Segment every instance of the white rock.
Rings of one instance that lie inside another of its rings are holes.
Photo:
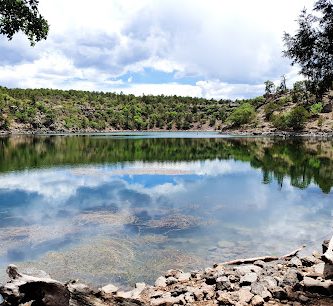
[[[245,285],[243,286],[249,285],[257,281],[258,279],[258,275],[256,273],[252,272],[250,273],[248,273],[241,277],[240,281],[240,285]]]
[[[159,276],[155,282],[155,286],[157,287],[161,287],[163,288],[167,286],[166,282],[166,278],[162,276],[160,276],[160,278]]]
[[[119,288],[113,285],[113,284],[109,284],[105,286],[100,289],[100,290],[106,294],[111,294],[117,292]]]
[[[181,273],[180,275],[179,273],[178,280],[178,281],[183,282],[181,281],[186,281],[190,280],[191,276],[191,273]]]
[[[244,304],[249,304],[249,303],[254,295],[248,290],[246,289],[240,289],[238,292],[239,297],[239,301]]]

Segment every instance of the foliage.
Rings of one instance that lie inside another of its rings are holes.
[[[279,114],[272,117],[273,125],[277,128],[281,130],[291,129],[295,131],[298,131],[303,129],[307,119],[308,119],[309,114],[307,110],[302,106],[295,106],[290,112],[286,113]]]
[[[230,115],[227,120],[232,126],[237,127],[247,123],[249,123],[254,119],[255,115],[255,110],[254,108],[251,104],[247,103],[243,103],[233,111]]]
[[[318,115],[320,112],[321,114],[321,112],[323,108],[323,106],[321,102],[317,102],[319,103],[316,103],[312,105],[311,105],[310,109],[310,113],[313,115]]]
[[[301,13],[298,20],[299,29],[293,37],[287,33],[284,34],[284,41],[286,49],[283,54],[292,60],[292,64],[299,64],[301,68],[301,73],[308,78],[311,82],[309,89],[314,93],[319,96],[332,87],[333,83],[333,10],[333,5],[332,0],[316,0],[313,10],[313,14],[308,14],[305,8]]]
[[[272,81],[268,80],[264,82],[265,86],[265,95],[269,95],[275,93],[275,85]]]
[[[296,107],[292,109],[290,113],[288,115],[288,126],[292,128],[294,130],[299,130],[303,129],[307,119],[308,119],[308,111],[302,106],[296,106]]]
[[[10,89],[0,86],[0,109],[4,115],[13,117],[12,123],[19,123],[22,128],[28,130],[34,129],[47,130],[65,130],[75,132],[79,131],[124,130],[170,129],[174,128],[185,130],[208,123],[214,129],[230,114],[229,100],[220,100],[173,96],[154,96],[150,95],[139,97],[132,95],[98,92],[79,91],[71,90],[67,91],[47,89]]]
[[[294,83],[292,93],[292,98],[293,102],[297,103],[306,101],[309,97],[308,86],[308,82],[304,81],[298,81]]]
[[[31,44],[32,45],[41,40],[46,38],[48,33],[49,27],[48,23],[41,15],[38,10],[38,0],[0,0],[0,33],[6,36],[10,41],[16,32],[22,31],[28,38]]]
[[[275,111],[279,110],[279,106],[276,102],[272,101],[268,103],[267,103],[264,108],[265,118],[268,120],[270,120],[272,116]]]

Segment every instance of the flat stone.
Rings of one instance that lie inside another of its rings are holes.
[[[261,273],[263,269],[261,267],[251,264],[250,265],[246,265],[235,267],[235,271],[237,271],[241,274],[239,275],[244,275],[250,273],[250,272],[254,272],[258,274],[260,274]]]
[[[161,298],[155,299],[150,302],[151,305],[154,306],[161,306],[159,305],[167,306],[171,306],[179,302],[180,300],[180,298],[178,297],[163,297]]]
[[[310,277],[304,277],[303,282],[305,289],[311,292],[320,293],[318,294],[332,295],[333,293],[333,281],[331,280],[324,280],[320,278],[316,279],[314,279]]]
[[[119,288],[113,285],[113,284],[109,284],[105,286],[100,289],[103,293],[107,294],[111,294],[117,292]]]
[[[240,285],[242,286],[246,286],[250,285],[258,280],[258,276],[257,273],[253,272],[251,272],[246,274],[240,278]]]
[[[302,265],[306,267],[310,267],[321,262],[319,259],[312,255],[310,256],[306,256],[301,258]]]

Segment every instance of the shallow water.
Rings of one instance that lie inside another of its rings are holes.
[[[112,282],[124,286],[132,285],[139,280],[152,283],[157,276],[171,268],[196,269],[234,258],[288,253],[303,244],[308,244],[308,250],[319,249],[322,240],[330,235],[332,227],[333,141],[305,140],[287,140],[264,138],[242,138],[222,137],[215,133],[134,133],[114,135],[17,137],[0,138],[0,254],[1,280],[5,280],[4,269],[8,263],[15,263],[30,274],[38,270],[46,270],[54,278],[64,281],[78,278],[85,282],[98,286]]]

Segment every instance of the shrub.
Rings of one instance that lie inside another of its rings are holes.
[[[255,111],[254,107],[250,104],[248,103],[244,103],[238,107],[234,110],[232,112],[229,117],[228,116],[227,122],[236,127],[244,124],[249,123],[254,119],[255,115]]]
[[[271,120],[271,118],[274,112],[278,110],[279,108],[279,106],[274,102],[269,102],[269,103],[265,105],[264,109],[265,117],[267,120]]]
[[[292,129],[296,131],[301,130],[303,129],[309,114],[307,110],[303,107],[301,106],[297,106],[289,112],[285,114],[281,114],[277,115],[274,116],[272,121],[274,126],[279,129],[282,130],[288,129]]]
[[[321,113],[321,112],[323,108],[323,106],[321,102],[320,102],[313,104],[310,108],[310,113],[313,115],[319,115],[317,114]]]
[[[302,106],[297,106],[289,113],[288,118],[288,126],[294,130],[299,130],[303,129],[306,122],[308,118],[309,114],[307,110]]]

